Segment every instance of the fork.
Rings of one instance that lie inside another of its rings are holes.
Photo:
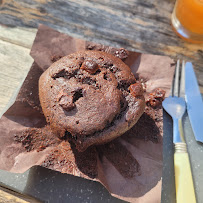
[[[176,196],[176,202],[181,203],[195,203],[196,201],[194,189],[192,176],[189,158],[187,151],[186,143],[185,143],[183,130],[182,123],[182,118],[186,110],[186,106],[184,98],[184,94],[185,80],[184,73],[185,63],[178,60],[176,65],[176,69],[174,74],[174,78],[171,90],[170,96],[164,100],[162,104],[166,112],[172,117],[173,121],[173,132],[174,154],[174,166],[175,174]],[[182,63],[182,68],[181,66]]]

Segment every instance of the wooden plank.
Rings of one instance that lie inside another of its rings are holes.
[[[163,55],[167,55],[176,58],[183,58],[190,61],[195,61],[195,62],[199,67],[199,70],[203,63],[203,45],[192,44],[185,42],[175,35],[171,28],[170,21],[171,12],[172,12],[175,0],[130,0],[126,1],[120,0],[91,0],[87,1],[83,0],[71,0],[67,1],[63,0],[4,0],[1,6],[0,17],[0,23],[8,26],[31,27],[37,28],[40,22],[58,30],[74,36],[108,45],[120,47],[124,47],[131,50],[147,53]]]
[[[34,198],[27,195],[25,195],[10,189],[5,187],[1,185],[0,188],[0,202],[3,203],[29,203],[27,202],[32,203],[40,203],[40,201],[36,199],[34,199]]]
[[[35,28],[22,28],[14,27],[14,28],[2,26],[0,24],[0,40],[7,42],[24,47],[25,48],[31,49],[32,45],[36,35],[37,29]]]
[[[0,117],[13,103],[22,84],[30,68],[33,61],[29,54],[30,50],[21,46],[16,45],[11,43],[0,40],[0,94]]]
[[[15,196],[1,190],[0,191],[0,202],[5,203],[28,203],[28,202]]]

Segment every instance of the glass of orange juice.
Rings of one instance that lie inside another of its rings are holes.
[[[182,38],[192,42],[197,42],[203,43],[203,0],[177,0],[173,11],[172,18],[172,25],[176,33]]]

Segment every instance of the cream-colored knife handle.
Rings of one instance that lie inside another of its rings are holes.
[[[191,170],[190,163],[187,151],[186,144],[183,142],[179,143],[175,143],[174,163],[175,173],[176,194],[176,202],[179,203],[196,203],[195,193],[194,188]]]

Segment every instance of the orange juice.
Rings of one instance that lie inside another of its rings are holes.
[[[188,39],[189,40],[199,41],[203,41],[203,0],[177,0],[176,3],[173,14],[172,15],[172,24],[178,34],[184,38]]]

